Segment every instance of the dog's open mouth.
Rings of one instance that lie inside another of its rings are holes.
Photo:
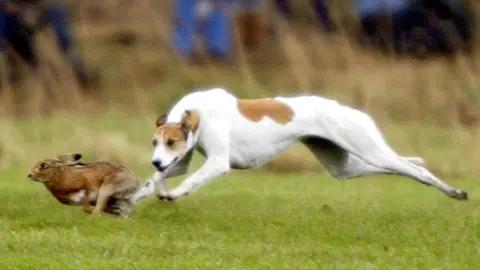
[[[173,161],[169,164],[165,166],[156,166],[155,164],[155,166],[159,172],[163,172],[167,171],[167,170],[175,165],[179,159],[178,157],[177,157],[173,159]]]

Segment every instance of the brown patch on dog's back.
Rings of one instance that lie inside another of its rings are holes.
[[[244,99],[242,100],[238,100],[238,109],[241,114],[246,118],[252,121],[256,122],[260,121],[264,117],[268,117],[276,122],[280,124],[285,124],[289,123],[292,119],[294,114],[293,110],[287,105],[274,99],[252,99],[248,100]]]

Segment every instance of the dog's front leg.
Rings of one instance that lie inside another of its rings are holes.
[[[153,175],[152,179],[155,184],[156,196],[161,200],[168,200],[168,189],[166,185],[166,179],[186,174],[193,155],[193,148],[175,165],[164,173],[157,172]]]
[[[139,189],[133,197],[131,202],[135,204],[142,199],[155,193],[157,194],[157,197],[159,197],[167,195],[167,190],[165,184],[165,175],[159,172],[155,172],[152,176],[151,178],[141,185]]]
[[[206,158],[206,160],[202,167],[185,179],[174,189],[169,192],[167,196],[162,199],[174,200],[192,193],[211,181],[229,172],[230,168],[230,151],[229,147],[231,120],[224,117],[223,113],[215,116],[216,118],[204,123],[204,125],[198,138],[198,143],[201,147]],[[185,173],[187,167],[185,167]]]
[[[203,166],[198,170],[187,178],[177,187],[169,192],[167,196],[163,199],[170,200],[174,200],[185,196],[192,193],[211,181],[229,172],[230,168],[228,160],[228,157],[221,156],[219,157],[209,157]]]
[[[166,177],[158,172],[156,172],[152,178],[152,179],[155,184],[155,193],[158,198],[163,197],[161,196],[166,196],[168,192],[168,190],[166,186]]]

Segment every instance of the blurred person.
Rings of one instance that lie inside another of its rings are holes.
[[[39,13],[36,21],[31,22],[31,26],[35,31],[43,29],[50,25],[52,28],[56,36],[56,41],[59,48],[66,61],[71,65],[75,76],[80,85],[84,87],[88,86],[88,78],[85,64],[78,51],[74,47],[74,41],[70,24],[68,11],[66,5],[60,3],[60,1],[50,0],[23,0],[24,4],[26,5],[30,4],[32,9]]]
[[[266,18],[264,13],[265,11],[266,1],[262,0],[237,0],[236,7],[236,22],[242,44],[245,45],[248,49],[262,47],[266,40],[267,24]]]
[[[0,2],[0,51],[7,56],[8,64],[12,64],[12,59],[9,55],[7,50],[10,48],[26,62],[31,67],[38,72],[38,62],[34,47],[33,40],[34,35],[32,30],[23,21],[20,7],[14,2],[5,0]],[[8,76],[9,80],[14,80],[16,76],[15,69],[13,68],[7,68]]]
[[[328,6],[325,0],[310,0],[310,3],[313,9],[317,22],[323,27],[325,31],[330,32],[334,32],[337,28],[331,17],[330,11]],[[275,0],[274,4],[277,9],[288,19],[292,18],[293,12],[291,6],[291,0]]]
[[[202,40],[210,57],[217,60],[223,60],[231,56],[232,50],[232,24],[230,16],[231,11],[234,0],[175,0],[173,14],[174,18],[173,27],[173,44],[174,50],[187,59],[195,61],[198,56],[197,38]]]
[[[473,36],[473,30],[476,19],[473,14],[472,8],[467,0],[416,0],[413,4],[424,12],[427,26],[430,30],[431,36],[441,51],[446,52],[457,49],[457,45],[465,48],[470,49]]]
[[[360,23],[362,43],[372,45],[379,46],[383,49],[385,49],[389,46],[393,47],[394,51],[398,53],[402,52],[402,42],[405,41],[404,36],[406,23],[415,24],[421,19],[418,13],[409,9],[409,0],[354,0],[353,3],[354,9],[359,17]]]
[[[454,49],[445,26],[445,22],[450,19],[462,41],[468,42],[472,36],[468,26],[468,18],[462,15],[461,6],[458,2],[466,2],[463,0],[450,0],[457,2],[457,12],[448,4],[442,0],[354,0],[354,6],[360,18],[361,26],[366,41],[371,44],[378,45],[384,49],[392,45],[396,53],[438,51],[444,53],[450,52]]]
[[[41,70],[35,50],[35,33],[43,29],[49,25],[51,25],[54,31],[59,49],[66,60],[72,67],[75,76],[81,86],[86,87],[88,83],[86,68],[82,60],[75,49],[68,18],[66,6],[56,1],[42,0],[18,0],[14,1],[10,1],[6,4],[9,8],[5,9],[7,21],[3,30],[2,38],[7,41],[10,45],[37,73]]]

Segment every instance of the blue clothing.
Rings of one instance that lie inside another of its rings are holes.
[[[24,23],[20,13],[7,13],[4,9],[0,8],[0,50],[5,48],[5,41],[30,65],[35,68],[38,68],[38,62],[35,47],[35,32],[30,26]],[[72,65],[73,70],[77,78],[83,85],[86,81],[86,73],[82,62],[72,51],[73,43],[71,31],[69,23],[67,19],[68,17],[66,6],[55,3],[47,3],[39,6],[41,19],[40,24],[45,23],[50,23],[56,35],[57,42],[58,46],[68,62]]]
[[[57,40],[58,45],[62,52],[67,53],[71,49],[72,45],[72,37],[67,18],[67,11],[65,5],[55,4],[47,4],[44,11],[46,17],[50,22],[56,34]]]
[[[7,15],[5,11],[1,8],[0,9],[0,39],[7,39],[8,35],[7,19]]]
[[[408,0],[354,0],[353,6],[356,11],[360,17],[364,17],[373,15],[380,12],[388,12],[395,13],[400,12],[406,9],[409,4]]]
[[[36,66],[38,62],[33,44],[33,34],[31,30],[26,26],[22,23],[21,14],[17,13],[12,13],[6,12],[6,10],[2,8],[0,11],[0,50],[4,50],[7,43],[25,60],[32,66]]]
[[[196,0],[177,0],[174,5],[174,9],[173,38],[173,44],[176,51],[183,55],[191,54],[195,46],[195,34],[196,30],[195,13],[195,4]]]
[[[2,43],[9,40],[12,34],[12,30],[13,30],[19,27],[18,15],[17,14],[7,13],[4,9],[0,8],[0,39],[3,39]],[[0,48],[3,47],[0,43]]]
[[[204,19],[202,23],[204,31],[203,30],[204,39],[207,49],[211,55],[218,56],[224,56],[228,55],[231,47],[231,29],[232,27],[227,12],[220,10],[214,10],[208,17]]]
[[[336,26],[331,17],[329,9],[325,1],[326,0],[312,0],[313,4],[314,11],[317,21],[324,27],[326,31],[331,32],[335,31],[336,30]]]
[[[199,1],[193,0],[176,0],[174,4],[174,23],[172,37],[173,35],[173,44],[174,50],[184,56],[191,56],[194,52],[196,45],[196,40],[197,36],[201,36],[205,44],[208,51],[215,56],[225,56],[229,54],[232,46],[231,33],[232,27],[228,12],[228,8],[219,8],[218,4],[231,5],[234,0],[221,0],[211,1],[211,9],[201,17],[197,14],[197,5]]]
[[[42,16],[49,22],[50,22],[56,35],[58,44],[63,53],[67,53],[72,47],[72,37],[67,19],[67,12],[65,6],[58,4],[46,4],[42,12]],[[34,31],[27,26],[23,24],[21,15],[16,13],[7,13],[4,9],[0,9],[0,38],[11,43],[15,46],[14,38],[17,41],[24,38],[29,40],[28,43],[33,41],[33,37]]]

